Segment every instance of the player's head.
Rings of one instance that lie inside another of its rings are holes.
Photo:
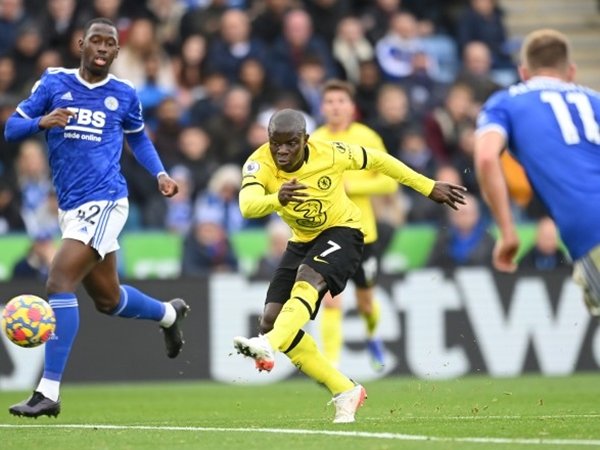
[[[332,79],[326,82],[322,89],[321,113],[324,115],[325,121],[328,125],[339,126],[347,126],[354,120],[355,114],[355,108],[354,97],[355,91],[353,85],[343,80]]]
[[[272,157],[278,168],[286,172],[293,172],[299,169],[303,163],[306,155],[305,147],[308,136],[306,132],[306,122],[303,115],[299,111],[291,109],[284,109],[274,113],[269,122],[268,128],[269,144]]]
[[[538,75],[546,75],[559,77],[567,81],[572,81],[575,74],[575,68],[570,59],[570,47],[568,39],[564,34],[552,29],[541,29],[533,32],[528,35],[523,43],[521,50],[521,64],[519,68],[520,75],[523,80],[527,80],[532,77]]]
[[[83,36],[79,43],[81,55],[81,65],[84,70],[95,76],[102,76],[108,74],[109,69],[113,61],[117,56],[119,49],[119,45],[117,28],[111,20],[104,18],[95,18],[86,23]]]

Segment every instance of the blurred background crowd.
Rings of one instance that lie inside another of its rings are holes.
[[[227,237],[240,230],[266,225],[266,221],[246,221],[240,216],[237,200],[242,164],[254,149],[267,141],[266,125],[273,112],[286,106],[305,111],[309,133],[323,123],[320,110],[321,86],[330,78],[346,79],[356,87],[357,119],[379,132],[389,152],[426,176],[464,184],[473,196],[471,206],[458,213],[450,213],[408,189],[378,200],[379,219],[396,229],[406,224],[433,223],[441,229],[430,264],[489,264],[493,240],[488,233],[488,215],[480,200],[472,161],[475,120],[481,105],[494,91],[518,80],[514,56],[520,43],[507,35],[501,6],[494,0],[151,0],[135,2],[116,0],[0,0],[0,129],[47,67],[78,67],[80,41],[86,21],[97,16],[111,18],[119,29],[121,51],[111,70],[115,76],[133,81],[143,106],[147,130],[169,172],[180,184],[180,194],[168,201],[158,194],[155,181],[136,163],[127,148],[123,153],[122,166],[129,185],[131,210],[127,230],[162,230],[180,235],[184,244],[182,273],[194,274],[217,270],[237,270],[237,261]],[[56,209],[42,134],[33,139],[11,144],[0,139],[0,234],[26,232],[32,239],[32,249],[56,236]],[[507,154],[504,163],[517,218],[525,222],[538,221],[544,216],[519,166]],[[557,251],[557,234],[550,223],[549,234]],[[46,251],[42,249],[36,258],[44,260]]]

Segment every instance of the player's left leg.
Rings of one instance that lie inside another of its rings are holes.
[[[376,246],[373,242],[365,245],[360,266],[352,278],[356,287],[356,297],[358,310],[366,325],[367,339],[366,338],[367,349],[370,355],[371,363],[374,370],[381,371],[384,366],[384,349],[382,341],[376,335],[376,331],[380,318],[380,306],[375,296],[374,286],[379,272],[379,265],[376,253]]]
[[[103,313],[124,318],[133,318],[158,322],[164,334],[168,357],[175,358],[180,352],[184,343],[181,323],[189,311],[189,307],[184,300],[177,298],[165,303],[158,300],[129,285],[120,285],[118,278],[116,252],[111,252],[106,255],[83,280],[84,287],[94,302],[97,310]]]

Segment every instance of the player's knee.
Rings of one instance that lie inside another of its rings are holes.
[[[66,277],[50,273],[48,277],[46,283],[46,291],[48,295],[56,294],[59,293],[74,292],[76,287],[74,283],[69,281],[70,280]]]
[[[319,292],[323,291],[327,289],[327,285],[325,280],[323,276],[318,272],[311,267],[305,264],[301,264],[297,272],[296,281],[305,281],[315,287]]]
[[[118,305],[118,300],[107,296],[94,296],[93,299],[96,310],[101,313],[110,315],[114,312]]]

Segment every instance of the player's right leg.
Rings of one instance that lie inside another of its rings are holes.
[[[45,345],[45,355],[44,370],[42,378],[32,396],[24,401],[9,408],[10,414],[28,417],[36,417],[44,415],[56,416],[60,411],[60,384],[79,326],[79,316],[77,299],[75,295],[75,289],[85,275],[93,268],[97,261],[97,257],[94,250],[81,242],[70,239],[64,239],[51,265],[47,282],[48,300],[54,311],[56,319],[56,329],[54,335]]]
[[[98,311],[110,315],[126,318],[132,318],[144,320],[150,320],[158,322],[163,333],[168,358],[174,358],[178,356],[182,349],[184,342],[183,338],[182,323],[187,315],[190,308],[183,299],[176,298],[168,302],[163,302],[148,295],[132,286],[126,285],[120,285],[117,272],[117,261],[115,252],[111,252],[104,257],[83,280],[84,287],[93,300]]]

